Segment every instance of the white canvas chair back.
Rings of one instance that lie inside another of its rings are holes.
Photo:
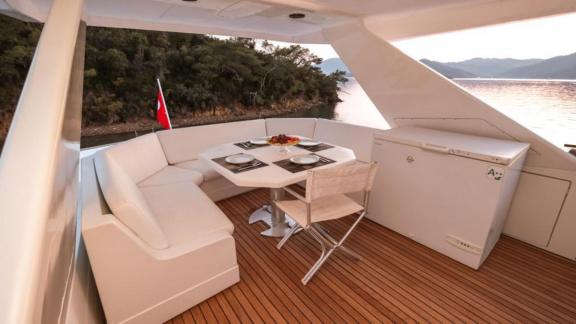
[[[344,194],[358,192],[367,192],[371,191],[376,172],[377,163],[366,163],[358,162],[352,165],[349,165],[310,171],[307,178],[306,189],[306,196],[305,198],[308,203],[320,198],[340,194]]]
[[[377,167],[376,162],[369,163],[357,162],[356,164],[309,171],[307,179],[305,198],[289,188],[284,189],[297,198],[297,202],[285,201],[279,201],[277,206],[285,206],[280,208],[285,211],[292,209],[290,215],[295,218],[296,224],[285,235],[279,243],[276,248],[280,249],[292,235],[300,229],[306,230],[321,246],[321,253],[320,257],[303,278],[302,283],[306,285],[332,253],[337,249],[347,252],[350,256],[359,259],[359,255],[343,246],[344,242],[367,213],[366,208],[374,180]],[[328,220],[332,220],[353,215],[359,215],[354,222],[340,240],[336,240],[316,223]],[[359,204],[345,194],[363,191],[364,195],[363,204]],[[306,221],[303,220],[303,210],[304,206]]]

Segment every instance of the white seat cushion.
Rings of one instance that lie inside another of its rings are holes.
[[[316,118],[267,118],[266,121],[266,129],[267,135],[271,136],[281,134],[294,135],[298,135],[303,136],[309,138],[313,138],[316,125]]]
[[[371,155],[373,138],[373,134],[382,130],[358,125],[349,124],[337,121],[322,119],[318,119],[314,136],[315,139],[326,142],[349,148],[353,150],[358,160],[365,162],[371,162]]]
[[[201,173],[203,176],[204,181],[209,181],[217,179],[221,177],[221,175],[211,167],[207,163],[201,160],[197,159],[196,160],[192,160],[178,163],[173,166],[181,168],[194,171]]]
[[[143,187],[141,190],[152,211],[156,216],[160,224],[170,243],[174,245],[189,241],[216,231],[224,230],[232,234],[234,229],[233,225],[218,207],[202,191],[199,187],[189,182],[181,182],[161,186]]]
[[[199,185],[203,182],[203,175],[199,172],[194,171],[185,169],[179,167],[171,166],[167,166],[139,183],[138,184],[139,187],[144,187],[164,185],[173,183],[184,182],[190,182]]]
[[[266,136],[266,127],[263,119],[245,121],[208,125],[189,127],[157,132],[160,141],[165,153],[166,158],[171,165],[187,161],[197,159],[199,154],[203,151],[218,144],[241,141],[262,137]]]
[[[108,155],[112,156],[118,164],[130,177],[137,184],[168,165],[161,145],[155,132],[149,134],[143,135],[127,141],[115,144],[111,147],[106,149]]]
[[[350,198],[345,195],[334,195],[322,198],[313,201],[311,205],[311,218],[312,222],[319,222],[341,218],[363,210],[362,206]],[[306,204],[300,200],[283,200],[276,203],[278,207],[284,211],[295,221],[302,227],[307,227],[307,211]]]
[[[110,150],[103,150],[95,154],[95,165],[97,173],[97,178],[107,203],[116,218],[130,229],[141,239],[150,246],[157,249],[163,249],[169,246],[168,241],[165,235],[141,192],[138,188],[135,183],[114,158],[115,154],[110,154]]]

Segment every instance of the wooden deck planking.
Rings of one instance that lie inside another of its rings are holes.
[[[354,260],[340,253],[335,253],[306,287],[299,281],[320,254],[317,243],[305,233],[296,234],[280,251],[275,246],[278,240],[261,236],[259,232],[266,228],[262,223],[247,225],[249,214],[268,200],[268,190],[258,190],[217,203],[234,224],[241,282],[172,319],[169,323],[271,323],[403,322],[471,322],[576,323],[576,263],[548,253],[504,235],[480,270],[476,271],[368,220],[363,220],[345,244],[362,256],[362,260]],[[336,236],[344,232],[350,224],[351,218],[326,223],[328,230]]]

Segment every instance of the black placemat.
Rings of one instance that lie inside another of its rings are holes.
[[[269,165],[257,159],[254,160],[248,163],[242,164],[232,164],[225,161],[225,160],[227,156],[224,157],[214,158],[212,160],[217,163],[224,167],[235,174],[244,172],[256,169],[267,166]],[[249,166],[252,165],[251,167]]]
[[[300,148],[307,150],[311,152],[318,152],[320,151],[329,149],[334,147],[334,146],[324,143],[320,143],[320,144],[313,146],[308,146],[296,145]]]
[[[235,145],[243,149],[248,150],[256,149],[257,148],[269,146],[271,144],[262,144],[260,145],[251,143],[250,141],[246,141],[246,142],[235,143],[234,145]]]
[[[286,159],[274,162],[273,163],[282,168],[293,173],[301,172],[315,168],[333,163],[337,162],[336,161],[316,154],[312,154],[319,156],[320,160],[316,163],[308,165],[302,165],[290,162],[290,159]]]

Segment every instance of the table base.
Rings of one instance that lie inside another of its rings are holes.
[[[261,235],[271,237],[284,237],[288,230],[296,223],[287,215],[285,215],[286,219],[285,222],[278,223],[273,225],[272,220],[271,208],[270,205],[264,205],[251,214],[249,218],[249,224],[252,224],[261,221],[267,224],[270,228],[262,232],[261,231]]]

